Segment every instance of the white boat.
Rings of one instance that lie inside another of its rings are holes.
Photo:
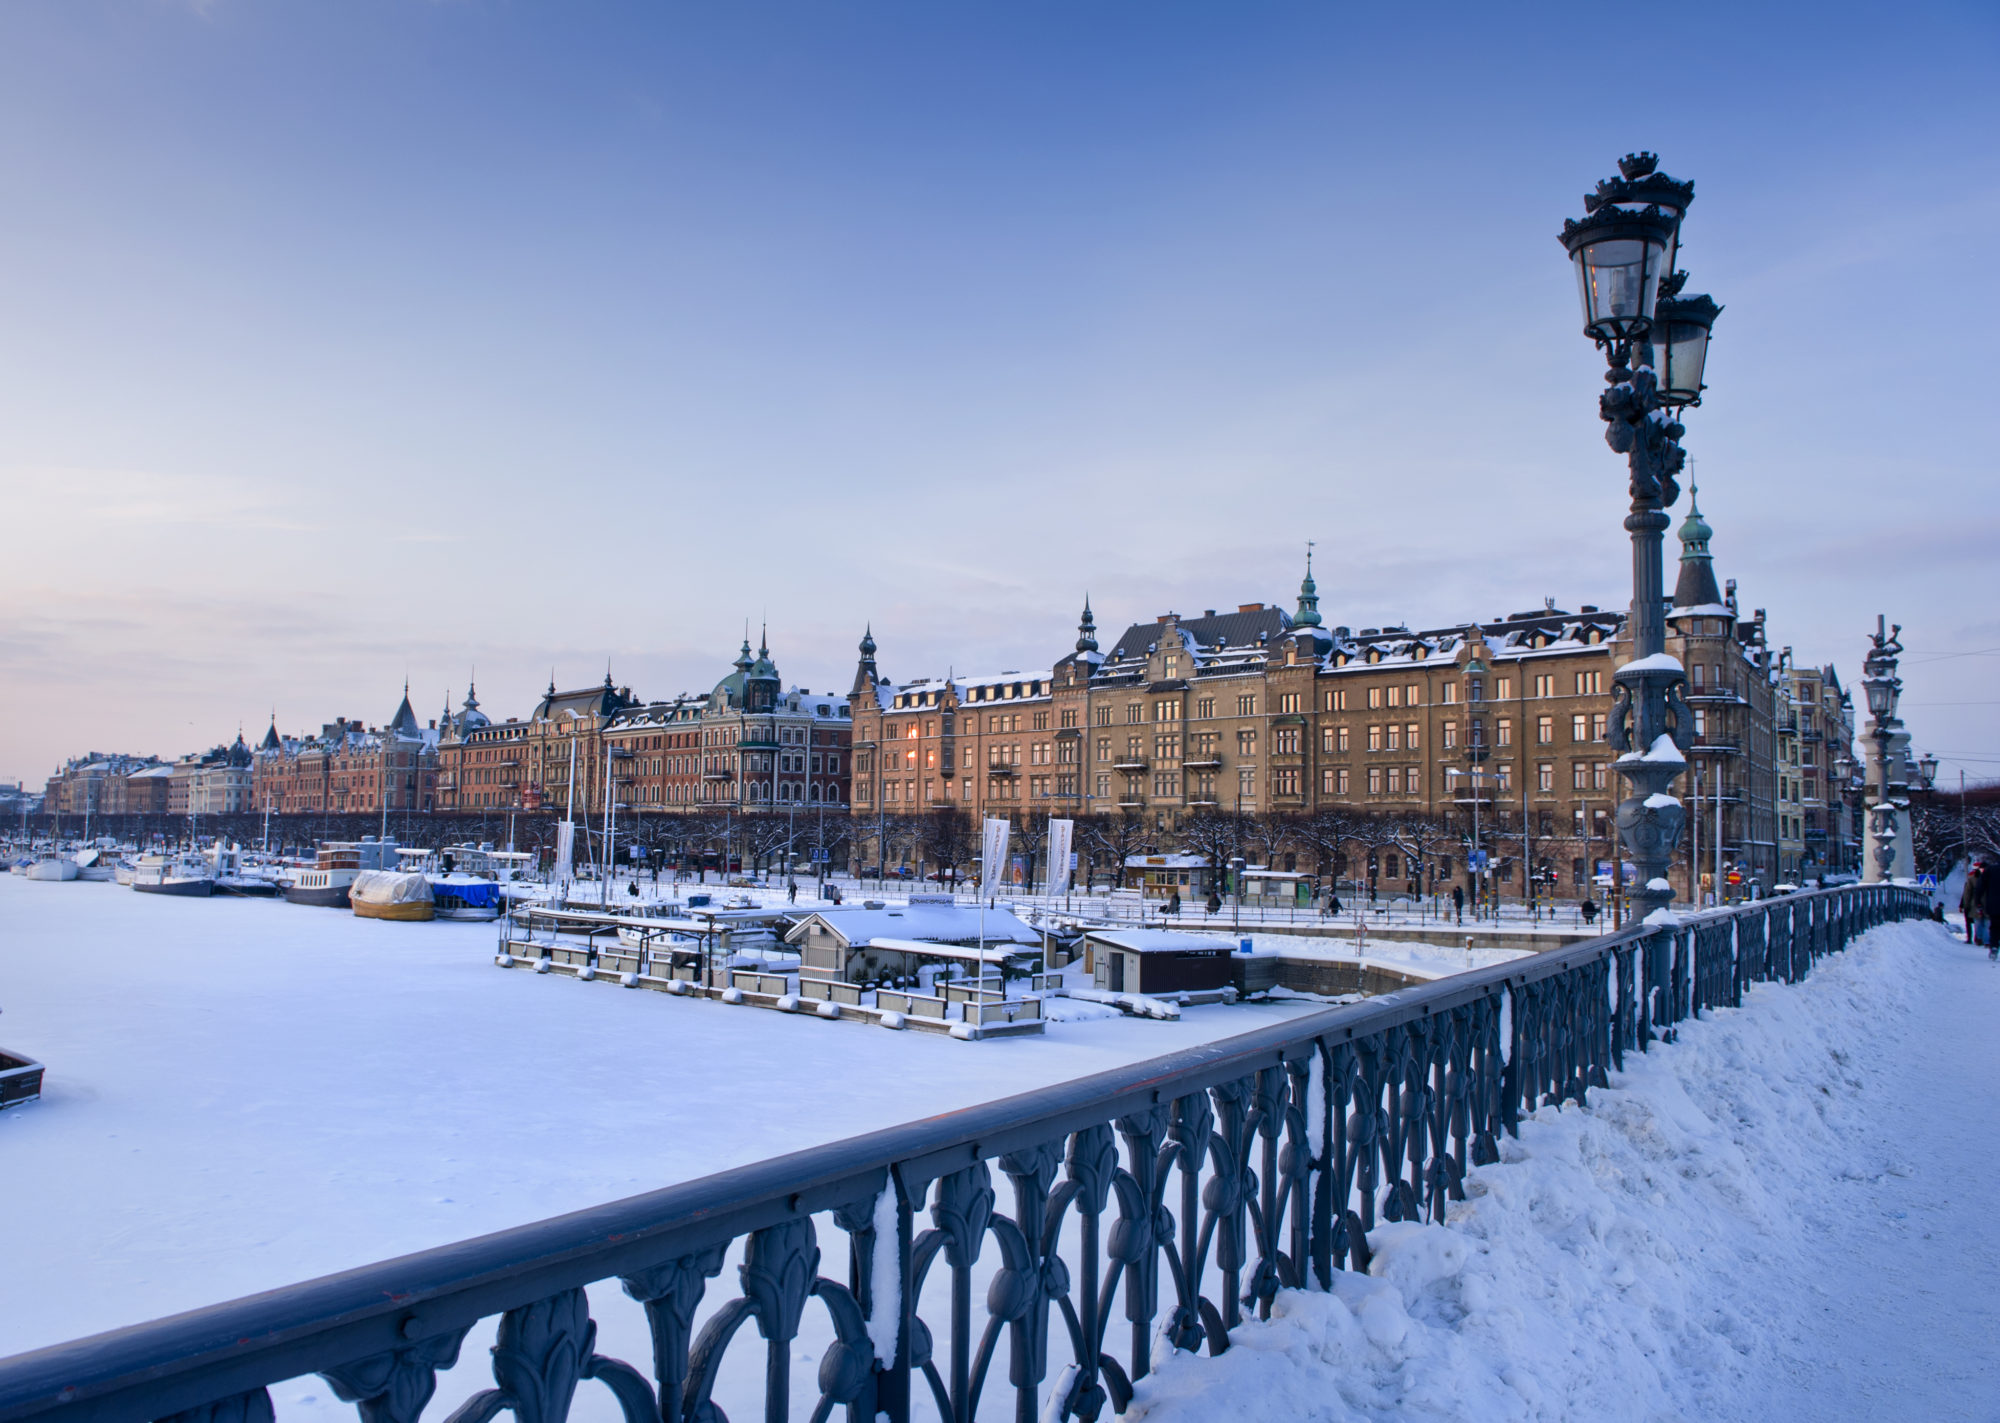
[[[135,865],[131,887],[138,892],[183,897],[208,897],[214,893],[215,882],[212,870],[206,861],[198,856],[178,857],[157,854],[142,856]]]
[[[27,879],[47,882],[74,881],[80,876],[76,861],[58,852],[52,851],[43,854],[24,871]]]
[[[134,863],[130,858],[120,857],[113,867],[113,877],[116,883],[130,887],[133,882],[135,867]]]
[[[359,842],[324,842],[318,848],[315,866],[296,870],[284,890],[285,899],[293,903],[320,907],[351,908],[349,892],[356,878],[365,870],[380,870],[394,864],[394,842],[369,837]]]
[[[80,880],[96,882],[109,882],[115,878],[115,864],[99,849],[86,849],[78,852],[74,858]]]
[[[274,897],[279,889],[274,881],[253,873],[244,862],[240,846],[225,847],[218,843],[208,858],[215,875],[215,893],[242,897]]]

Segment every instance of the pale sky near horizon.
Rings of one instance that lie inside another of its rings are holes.
[[[2000,515],[1992,418],[2000,191],[2000,13],[1989,4],[1689,6],[1624,35],[1619,11],[1550,5],[660,4],[23,0],[0,9],[0,780],[36,783],[86,749],[176,755],[234,736],[391,714],[406,678],[425,718],[472,675],[490,715],[525,714],[544,685],[615,679],[649,698],[709,687],[760,621],[787,681],[844,691],[865,622],[892,677],[1044,666],[1068,648],[1086,589],[1107,632],[1160,613],[1293,598],[1310,538],[1328,623],[1428,625],[1629,597],[1623,462],[1601,443],[1599,377],[1556,232],[1622,152],[1648,147],[1696,187],[1683,264],[1726,308],[1688,438],[1718,566],[1798,657],[1854,679],[1878,611],[1905,625],[1905,720],[1948,778],[2000,776]]]

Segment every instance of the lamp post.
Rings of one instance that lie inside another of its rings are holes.
[[[1899,641],[1900,625],[1886,626],[1886,619],[1878,614],[1878,629],[1871,636],[1871,647],[1864,660],[1864,689],[1872,718],[1866,740],[1871,749],[1867,798],[1868,851],[1864,865],[1864,881],[1873,883],[1893,879],[1899,867],[1902,835],[1898,812],[1906,802],[1894,793],[1899,789],[1894,754],[1902,723],[1895,716],[1902,684],[1896,672],[1902,646]]]
[[[1675,270],[1681,222],[1694,188],[1658,172],[1655,155],[1640,152],[1619,160],[1620,177],[1604,181],[1585,200],[1586,217],[1566,222],[1560,238],[1576,269],[1587,337],[1606,353],[1608,368],[1599,407],[1610,447],[1628,458],[1631,509],[1624,522],[1632,543],[1633,591],[1630,613],[1633,658],[1615,673],[1608,739],[1630,792],[1615,810],[1619,833],[1637,869],[1638,885],[1629,893],[1634,913],[1642,919],[1674,900],[1667,873],[1686,813],[1669,789],[1684,771],[1694,720],[1683,696],[1685,670],[1666,652],[1662,541],[1685,461],[1678,412],[1699,403],[1709,334],[1721,308],[1706,296],[1680,296],[1685,274]]]

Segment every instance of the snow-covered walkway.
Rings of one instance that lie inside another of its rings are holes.
[[[2000,967],[1933,924],[1878,929],[1797,987],[1759,986],[1746,1004],[1685,1027],[1680,1043],[1637,1059],[1587,1109],[1539,1112],[1495,1166],[1476,1171],[1446,1226],[1389,1226],[1377,1233],[1373,1274],[1343,1277],[1332,1294],[1285,1294],[1271,1323],[1246,1325],[1221,1359],[1174,1358],[1142,1386],[1131,1416],[1150,1420],[1552,1420],[1997,1420],[2000,1409]]]

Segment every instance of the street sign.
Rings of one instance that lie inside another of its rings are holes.
[[[1483,850],[1470,852],[1468,859],[1468,868],[1476,872],[1486,870],[1490,862],[1490,852]]]
[[[1934,890],[1938,888],[1938,882],[1935,874],[1926,873],[1918,878],[1918,887],[1927,890]]]
[[[1740,885],[1742,882],[1742,877],[1739,871],[1731,870],[1726,874],[1726,882],[1731,885]]]

